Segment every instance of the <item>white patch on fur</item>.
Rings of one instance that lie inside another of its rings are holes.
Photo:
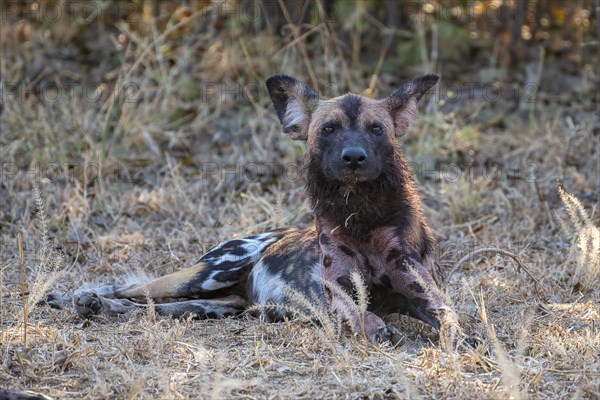
[[[255,300],[259,305],[265,305],[266,303],[271,301],[279,305],[283,305],[285,286],[280,273],[274,275],[269,272],[267,266],[261,261],[255,265],[251,273],[252,285],[252,293]]]
[[[321,261],[319,260],[314,264],[310,267],[311,271],[310,274],[313,281],[321,283]]]
[[[305,122],[308,116],[306,111],[302,105],[296,100],[291,100],[287,105],[285,114],[283,119],[284,121],[284,127],[288,127],[301,124],[301,123]]]
[[[257,257],[261,256],[264,249],[269,245],[279,239],[277,237],[273,237],[267,240],[261,239],[244,239],[244,244],[240,246],[247,252],[247,255],[253,257],[254,260],[257,260]]]
[[[214,268],[210,275],[202,284],[202,290],[215,290],[230,286],[232,282],[219,280],[217,276],[225,271],[236,271],[247,266],[249,264],[254,264],[260,258],[265,247],[278,240],[277,236],[265,240],[270,234],[264,233],[253,239],[235,239],[244,242],[237,248],[242,248],[246,254],[240,255],[231,253],[213,257],[207,257],[204,261],[212,264],[211,267]],[[227,262],[239,262],[240,264],[236,266],[227,266],[224,268],[219,268],[219,264]]]
[[[122,288],[122,286],[108,285],[99,285],[96,283],[91,283],[87,282],[82,284],[78,289],[74,291],[74,296],[79,296],[83,293],[92,292],[98,295],[103,296],[111,295],[117,289]]]
[[[257,261],[265,247],[278,240],[277,236],[265,240],[273,232],[268,232],[256,236],[256,238],[250,239],[233,239],[244,243],[239,246],[245,251],[245,255],[227,254],[212,256],[209,254],[220,250],[231,241],[226,241],[217,245],[208,251],[201,259],[204,262],[211,263],[216,268],[220,262],[237,262],[249,258],[253,262]]]
[[[327,309],[327,302],[325,298],[323,288],[324,286],[321,274],[321,262],[319,259],[315,264],[311,265],[311,269],[310,274],[311,284],[306,286],[309,288],[310,293],[307,294],[309,299],[313,300],[313,305],[319,308]]]
[[[397,137],[403,136],[407,131],[417,112],[417,103],[414,98],[410,98],[395,115],[396,133]]]
[[[146,271],[141,270],[137,269],[133,272],[129,272],[125,275],[124,280],[124,286],[129,286],[146,283],[156,279],[156,277]]]
[[[202,284],[201,288],[204,290],[215,290],[226,287],[231,286],[231,281],[223,281],[215,279],[215,276],[219,274],[225,270],[216,270],[212,272],[211,276],[206,279]],[[246,265],[243,264],[236,267],[230,268],[226,271],[235,271],[240,269]]]
[[[219,268],[219,263],[228,262],[238,262],[244,260],[250,260],[253,253],[247,253],[244,255],[238,255],[229,253],[218,256],[210,257],[202,260],[205,262],[210,263],[212,268]],[[221,269],[216,272],[224,271]]]

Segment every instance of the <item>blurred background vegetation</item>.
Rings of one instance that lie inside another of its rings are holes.
[[[91,1],[6,1],[2,2],[0,74],[4,92],[0,99],[1,154],[10,174],[34,169],[57,184],[73,177],[82,190],[97,183],[92,168],[82,174],[82,166],[94,165],[106,180],[157,185],[169,160],[175,160],[181,172],[197,178],[210,161],[220,165],[245,163],[243,174],[248,163],[279,164],[268,171],[257,172],[261,190],[278,183],[285,172],[285,163],[298,163],[304,150],[281,135],[264,86],[264,79],[279,72],[295,75],[327,97],[351,91],[374,97],[383,96],[406,79],[431,71],[442,75],[438,90],[424,105],[430,116],[404,142],[411,159],[431,169],[454,162],[462,169],[495,165],[516,180],[530,173],[526,166],[534,163],[538,172],[544,168],[547,187],[567,177],[569,168],[584,177],[576,181],[592,183],[575,192],[585,200],[597,198],[597,170],[600,96],[598,0],[557,1],[549,0],[355,0]],[[248,189],[248,181],[214,181],[212,195]],[[567,136],[557,135],[556,124],[568,132]],[[545,189],[536,189],[544,199]]]
[[[206,1],[202,0],[74,1],[6,1],[2,3],[3,40],[2,82],[6,87],[2,102],[11,101],[19,89],[19,98],[52,99],[50,91],[57,86],[63,93],[78,87],[98,91],[88,94],[88,98],[104,100],[116,93],[119,101],[144,101],[146,95],[178,100],[173,110],[164,110],[171,128],[190,123],[197,114],[197,100],[213,106],[226,103],[218,85],[224,85],[236,105],[227,104],[234,110],[251,105],[250,97],[263,107],[269,102],[261,83],[271,74],[282,72],[298,75],[328,96],[349,91],[378,96],[402,80],[424,72],[438,72],[443,78],[440,106],[447,112],[469,101],[494,99],[494,110],[483,110],[478,117],[482,122],[503,126],[505,113],[530,111],[529,103],[536,102],[569,112],[572,105],[580,112],[597,110],[600,101],[599,80],[600,28],[598,22],[598,1],[522,0],[248,0]],[[146,92],[153,84],[156,88],[153,93]]]

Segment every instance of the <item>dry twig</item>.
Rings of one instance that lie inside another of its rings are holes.
[[[540,295],[539,288],[545,290],[544,286],[535,278],[527,268],[521,261],[517,255],[509,251],[497,248],[489,247],[485,247],[470,252],[454,263],[452,268],[447,275],[444,281],[445,285],[449,283],[452,276],[460,267],[462,264],[470,258],[480,254],[490,252],[500,254],[511,258],[518,264],[517,271],[522,269],[530,278],[534,283],[534,289],[539,297]]]

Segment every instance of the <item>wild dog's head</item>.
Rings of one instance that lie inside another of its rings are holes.
[[[269,93],[284,131],[294,139],[307,141],[309,146],[309,162],[317,165],[325,179],[350,184],[375,180],[379,177],[394,153],[394,140],[405,133],[417,109],[417,101],[439,80],[437,75],[430,74],[406,82],[387,98],[376,100],[353,94],[348,94],[331,99],[320,99],[314,90],[294,78],[284,75],[277,75],[270,78],[266,82]]]

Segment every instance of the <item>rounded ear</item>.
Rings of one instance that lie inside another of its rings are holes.
[[[417,111],[417,103],[427,92],[432,87],[438,82],[440,76],[433,74],[427,74],[404,83],[386,99],[389,111],[393,118],[396,129],[396,138],[405,134],[408,127],[414,118]]]
[[[284,133],[289,134],[292,139],[303,140],[307,140],[308,134],[308,129],[310,122],[312,113],[319,100],[318,95],[312,89],[302,82],[292,77],[285,75],[275,75],[266,80],[266,84],[269,94],[274,106],[275,110],[282,125]]]

